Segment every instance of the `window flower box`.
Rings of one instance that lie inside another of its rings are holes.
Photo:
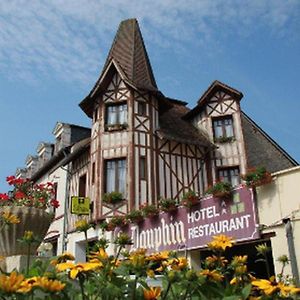
[[[107,204],[115,205],[123,201],[124,200],[123,197],[122,193],[118,192],[117,192],[113,191],[115,192],[105,193],[103,196],[103,202]]]
[[[235,141],[235,137],[233,136],[228,137],[226,136],[222,136],[215,138],[215,142],[218,143],[230,143]]]
[[[140,208],[144,217],[147,218],[153,218],[157,216],[158,216],[159,212],[159,210],[156,205],[150,204],[144,204],[146,205],[141,205]]]
[[[105,130],[109,132],[116,131],[124,130],[128,128],[128,124],[126,123],[122,123],[124,124],[106,124],[105,126]]]
[[[267,171],[265,167],[255,167],[257,168],[252,168],[248,169],[247,173],[243,175],[242,174],[242,178],[245,182],[248,187],[257,187],[263,185],[268,184],[272,182],[272,178],[271,173]]]
[[[196,194],[195,192],[190,190],[190,191],[187,192],[183,194],[181,202],[181,205],[186,206],[184,207],[190,208],[195,205],[199,203],[199,198]]]
[[[160,199],[159,204],[160,209],[165,212],[175,212],[177,209],[177,204],[175,199],[165,198],[167,199]]]
[[[212,194],[214,197],[219,198],[223,198],[227,199],[231,197],[232,191],[232,185],[228,182],[219,181],[214,184],[214,185],[210,187],[206,190],[206,194]]]
[[[126,215],[126,219],[131,223],[137,224],[142,222],[144,219],[144,218],[143,214],[141,210],[133,210]]]

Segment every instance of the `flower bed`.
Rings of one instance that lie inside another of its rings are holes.
[[[0,298],[5,299],[38,299],[101,300],[105,299],[110,300],[133,299],[137,300],[200,299],[266,299],[299,299],[300,289],[292,284],[292,279],[281,275],[267,279],[256,278],[248,272],[246,255],[235,256],[230,260],[227,256],[228,249],[232,247],[235,242],[231,238],[223,235],[215,236],[207,246],[213,253],[202,261],[200,270],[196,271],[190,267],[187,259],[167,251],[149,254],[146,253],[146,249],[139,249],[131,252],[123,251],[127,245],[131,244],[130,238],[122,233],[113,241],[117,248],[115,256],[111,256],[106,252],[107,240],[103,239],[98,240],[99,247],[88,256],[88,261],[75,263],[73,254],[65,253],[43,263],[36,261],[31,265],[27,272],[22,273],[15,271],[0,274]],[[280,258],[284,269],[287,259]]]

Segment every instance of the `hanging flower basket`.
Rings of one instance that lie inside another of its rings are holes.
[[[32,207],[4,206],[0,206],[0,214],[7,212],[14,215],[20,219],[20,223],[16,224],[10,224],[9,226],[5,226],[0,232],[0,256],[24,255],[28,255],[28,246],[21,243],[17,240],[21,239],[24,235],[25,231],[32,231],[34,236],[38,237],[42,240],[45,236],[49,228],[53,218],[53,214],[48,213],[44,209]],[[36,243],[31,245],[30,250],[30,254],[32,255],[36,254],[36,251],[39,245],[40,244]]]

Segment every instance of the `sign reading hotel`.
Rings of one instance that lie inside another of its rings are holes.
[[[256,218],[255,207],[252,190],[245,188],[238,188],[233,193],[232,199],[226,200],[222,200],[211,196],[201,199],[199,205],[193,206],[190,210],[183,207],[178,208],[177,213],[162,213],[158,216],[151,219],[147,218],[144,222],[138,225],[131,225],[128,229],[127,233],[131,236],[133,243],[131,250],[139,248],[145,248],[150,252],[155,252],[165,250],[187,250],[206,247],[207,243],[211,241],[212,237],[216,235],[223,234],[233,237],[235,241],[252,240],[259,238],[258,228]]]
[[[86,197],[71,196],[71,214],[84,215],[89,215],[90,213],[90,198]]]

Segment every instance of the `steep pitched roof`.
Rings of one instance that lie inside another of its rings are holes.
[[[103,80],[112,64],[114,65],[116,69],[120,71],[122,79],[135,88],[154,92],[158,92],[156,83],[148,56],[137,20],[135,19],[129,19],[121,22],[118,29],[110,50],[102,71],[100,76],[95,85],[87,97],[78,105],[90,116],[90,106],[94,95],[101,87],[101,83]]]
[[[170,109],[160,116],[159,121],[160,127],[157,131],[158,136],[161,138],[165,138],[169,140],[173,140],[182,143],[189,144],[193,144],[205,147],[211,148],[215,147],[213,143],[211,143],[208,136],[203,132],[199,129],[194,126],[189,122],[182,119],[182,117],[190,110],[185,105],[181,103],[176,99],[172,104],[172,108]]]
[[[210,98],[219,90],[223,91],[239,101],[240,101],[243,96],[243,94],[239,91],[217,80],[216,80],[212,82],[212,83],[208,88],[203,94],[197,102],[197,106],[195,107],[187,113],[184,117],[184,119],[189,119],[193,117],[197,114],[202,110],[203,105],[205,105]]]
[[[242,127],[246,149],[247,161],[249,167],[264,166],[268,171],[273,172],[293,167],[298,165],[297,161],[296,161],[282,148],[265,132],[248,116],[243,112],[241,113]]]

